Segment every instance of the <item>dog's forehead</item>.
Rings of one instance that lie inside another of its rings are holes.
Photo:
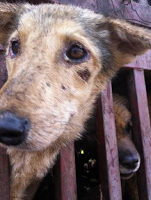
[[[78,41],[88,48],[91,52],[96,57],[100,58],[100,53],[94,41],[91,37],[88,30],[91,27],[90,24],[94,24],[94,20],[90,20],[90,14],[96,17],[101,18],[102,16],[95,13],[89,10],[78,7],[63,5],[42,4],[37,6],[31,6],[25,9],[23,13],[19,16],[18,23],[17,31],[10,37],[13,37],[19,34],[21,41],[27,41],[26,39],[28,38],[28,42],[30,42],[30,45],[36,45],[41,42],[48,45],[57,47],[62,48],[66,42]]]
[[[31,27],[34,29],[41,29],[46,32],[51,30],[57,26],[57,28],[61,27],[61,26],[66,24],[66,26],[68,32],[70,27],[75,29],[77,27],[81,28],[81,29],[85,27],[88,22],[90,14],[95,15],[93,12],[85,9],[82,9],[78,7],[63,5],[59,5],[43,4],[45,5],[33,6],[29,7],[31,8],[25,9],[25,11],[21,16],[19,22],[19,27],[27,28]]]

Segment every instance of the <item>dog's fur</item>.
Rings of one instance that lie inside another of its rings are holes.
[[[105,85],[122,65],[132,62],[137,56],[146,52],[151,46],[151,36],[148,32],[141,28],[136,27],[120,20],[107,18],[88,10],[84,10],[78,7],[59,5],[44,4],[37,6],[26,4],[13,4],[0,3],[0,41],[6,48],[6,63],[8,71],[8,79],[0,93],[0,112],[10,111],[20,117],[27,118],[30,122],[31,126],[25,141],[21,144],[17,146],[5,146],[10,157],[11,169],[11,200],[20,200],[24,198],[27,187],[42,178],[49,168],[53,166],[56,157],[61,147],[80,137],[80,133],[86,120],[90,115],[95,100],[98,94],[104,89]],[[71,46],[77,44],[82,47],[87,53],[84,60],[74,62],[68,58],[66,52]],[[12,54],[11,45],[13,39],[19,41],[20,47],[19,53],[15,56]]]

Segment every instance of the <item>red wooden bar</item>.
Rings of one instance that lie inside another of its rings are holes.
[[[130,64],[125,67],[129,68],[133,69],[134,68],[147,70],[151,70],[151,51],[148,51],[147,53],[137,59],[137,60]]]
[[[9,181],[9,165],[8,158],[4,149],[0,147],[0,200],[9,200],[10,198],[9,199],[10,194]],[[0,46],[0,89],[4,83],[5,82],[7,77],[6,72],[5,64],[4,62],[4,58],[2,54],[3,54],[3,48],[4,47]]]
[[[96,125],[97,129],[97,137],[99,142],[98,145],[99,165],[100,179],[101,189],[103,194],[103,198],[106,200],[121,200],[122,198],[121,191],[121,187],[119,169],[118,154],[115,127],[113,104],[112,93],[111,84],[112,83],[108,84],[106,89],[101,93],[101,97],[98,101],[97,110],[97,121]]]
[[[127,80],[128,82],[129,95],[131,111],[132,111],[133,122],[134,134],[134,141],[139,152],[141,157],[141,164],[140,168],[138,172],[138,188],[140,200],[150,200],[151,198],[151,132],[149,115],[147,97],[146,92],[144,75],[144,71],[139,69],[135,69],[131,71],[130,75]]]
[[[10,195],[9,180],[9,167],[8,156],[7,158],[6,153],[4,149],[0,147],[0,200],[8,200],[10,199]]]
[[[76,179],[76,175],[75,158],[74,143],[71,143],[71,144],[61,150],[59,166],[60,171],[59,172],[59,176],[58,180],[56,184],[59,184],[60,188],[56,185],[57,186],[56,197],[57,200],[77,200],[77,194]],[[61,193],[61,198],[60,196]],[[60,191],[60,195],[59,193]]]

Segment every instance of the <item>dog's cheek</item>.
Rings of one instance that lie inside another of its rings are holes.
[[[55,143],[58,139],[61,139],[63,133],[72,128],[70,127],[75,125],[72,124],[71,126],[70,121],[71,117],[77,114],[77,109],[74,103],[72,102],[73,103],[66,101],[62,103],[60,109],[59,108],[55,109],[55,106],[53,109],[53,107],[49,109],[45,115],[42,115],[42,109],[41,112],[41,116],[40,113],[36,113],[31,120],[32,127],[27,138],[26,146],[27,145],[28,147],[26,148],[31,148],[32,150],[36,149],[37,150],[41,150],[48,147]],[[35,117],[38,116],[38,118]]]

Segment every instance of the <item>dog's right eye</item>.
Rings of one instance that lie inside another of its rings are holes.
[[[88,52],[85,47],[82,46],[84,45],[82,45],[78,43],[79,44],[71,44],[65,53],[65,56],[66,60],[72,63],[77,63],[77,64],[82,62],[85,61],[89,54],[88,53]]]
[[[20,44],[18,40],[16,39],[17,40],[12,40],[10,46],[9,53],[11,58],[13,58],[17,56],[20,50]]]
[[[133,129],[132,124],[132,122],[130,120],[127,124],[126,128],[125,129],[126,133],[131,134],[132,134]]]

